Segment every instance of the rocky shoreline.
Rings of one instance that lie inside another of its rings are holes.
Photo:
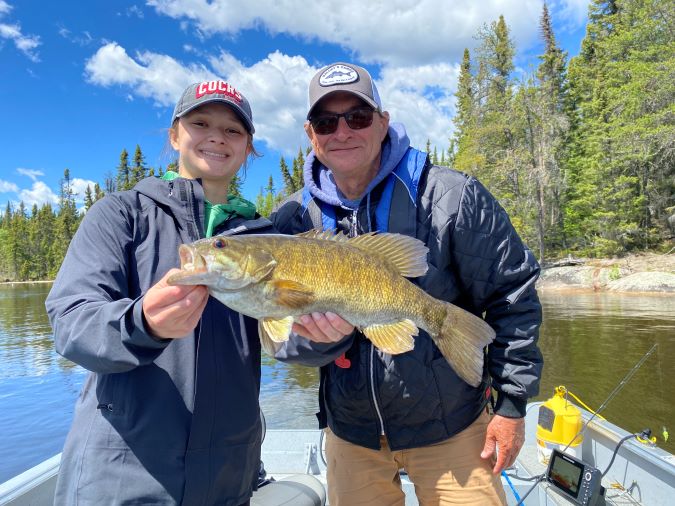
[[[660,254],[650,253],[641,255],[633,255],[622,258],[597,260],[598,259],[570,259],[543,266],[540,277],[537,283],[537,289],[541,291],[556,290],[580,290],[640,293],[660,295],[669,295],[675,292],[675,254]]]
[[[611,259],[587,259],[571,258],[548,264],[543,264],[540,277],[536,284],[538,291],[601,291],[627,293],[638,293],[658,295],[669,295],[675,292],[675,253],[664,254],[647,253]],[[1,284],[11,285],[27,283],[48,283],[52,281],[38,281],[16,282],[7,281]]]

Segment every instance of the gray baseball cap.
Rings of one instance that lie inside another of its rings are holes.
[[[307,116],[309,120],[313,109],[320,100],[331,93],[342,91],[353,94],[381,112],[382,106],[378,91],[368,71],[359,66],[341,62],[337,62],[324,67],[317,72],[312,79],[309,86],[309,108]]]
[[[226,104],[232,108],[242,121],[249,133],[253,134],[255,131],[252,120],[252,112],[248,100],[235,88],[230,84],[221,80],[214,80],[191,84],[186,88],[175,107],[172,118],[171,123],[198,107],[210,102],[221,102]]]

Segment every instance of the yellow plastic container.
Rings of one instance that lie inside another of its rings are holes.
[[[566,398],[567,390],[563,385],[555,389],[554,395],[540,406],[536,435],[537,439],[537,450],[538,460],[544,464],[548,464],[553,447],[580,459],[579,446],[584,439],[580,433],[582,426],[582,419],[580,410]]]

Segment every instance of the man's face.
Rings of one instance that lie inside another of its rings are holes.
[[[326,135],[316,134],[309,121],[305,123],[305,130],[311,142],[314,152],[321,163],[330,169],[338,180],[353,179],[360,181],[366,180],[370,181],[378,172],[380,162],[381,144],[388,132],[389,114],[383,111],[382,115],[374,112],[372,124],[368,127],[354,130],[348,126],[344,117],[339,118],[338,126],[335,132]],[[312,118],[323,114],[342,113],[361,108],[371,108],[367,104],[352,94],[343,92],[336,92],[321,100],[314,109]]]

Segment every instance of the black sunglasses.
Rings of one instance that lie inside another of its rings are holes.
[[[346,122],[350,129],[357,130],[369,127],[373,121],[374,110],[371,108],[358,108],[340,114],[334,113],[322,113],[309,119],[310,123],[315,133],[321,135],[326,135],[334,133],[337,129],[340,117],[344,117]]]

